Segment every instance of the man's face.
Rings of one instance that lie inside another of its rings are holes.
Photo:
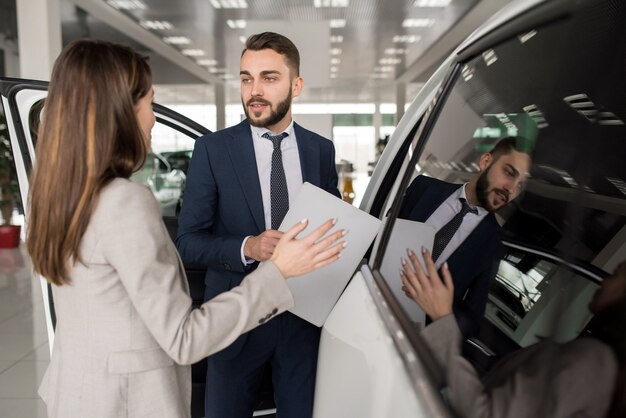
[[[480,205],[489,212],[495,212],[516,198],[522,190],[525,181],[528,175],[528,171],[530,166],[530,159],[527,154],[515,151],[509,153],[495,158],[490,154],[486,154],[481,158],[480,165],[482,172],[479,177],[476,184],[476,197]]]
[[[265,49],[258,51],[247,50],[243,55],[240,64],[241,97],[246,117],[253,126],[264,127],[274,131],[279,131],[287,127],[291,120],[291,113],[290,109],[292,98],[300,94],[303,82],[300,77],[291,77],[290,70],[286,62],[285,57],[270,49]]]

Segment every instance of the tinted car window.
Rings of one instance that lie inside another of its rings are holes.
[[[490,323],[519,346],[526,346],[539,338],[552,336],[562,340],[576,337],[590,317],[586,305],[604,271],[611,271],[626,255],[626,169],[622,159],[626,152],[626,82],[623,55],[614,52],[625,50],[624,23],[608,9],[596,4],[573,16],[518,33],[494,46],[479,51],[458,67],[432,130],[428,135],[417,135],[405,159],[411,160],[414,150],[421,152],[414,164],[408,164],[411,179],[423,175],[458,184],[465,183],[478,173],[478,159],[501,138],[507,136],[522,136],[534,160],[522,195],[496,214],[503,239],[524,249],[537,249],[546,256],[533,256],[508,248],[498,270],[497,281],[490,294],[486,323]],[[398,289],[399,276],[384,277],[392,288]],[[591,275],[569,267],[570,263],[600,273]],[[383,253],[383,257],[399,261],[401,254]],[[406,298],[399,290],[396,298]],[[396,201],[405,193],[400,190]]]

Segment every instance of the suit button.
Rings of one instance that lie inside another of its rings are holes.
[[[272,316],[271,312],[270,314],[267,314],[265,318],[265,320],[270,319]]]
[[[223,265],[225,270],[230,271],[231,269],[231,267],[229,263],[224,263],[224,265]]]
[[[271,313],[273,314],[271,315],[275,315],[278,311],[278,309],[276,308],[274,308]]]
[[[259,324],[263,324],[266,320],[266,318],[261,318],[258,322]]]

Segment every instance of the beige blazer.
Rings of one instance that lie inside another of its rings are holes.
[[[448,389],[447,394],[453,407],[459,415],[465,418],[601,418],[605,416],[610,405],[618,367],[617,361],[612,349],[607,345],[594,338],[581,338],[562,344],[546,341],[519,350],[502,360],[481,379],[473,367],[461,354],[461,333],[453,315],[448,315],[430,324],[420,333],[431,347],[434,354],[445,373]]]
[[[272,262],[265,263],[247,277],[240,286],[220,295],[196,309],[192,309],[188,286],[182,263],[162,221],[158,204],[149,190],[143,186],[124,179],[116,179],[103,190],[80,246],[81,262],[74,263],[70,270],[71,284],[53,288],[57,323],[51,361],[38,392],[45,402],[49,418],[189,417],[191,392],[190,364],[226,347],[241,334],[293,306],[293,299],[284,279]]]

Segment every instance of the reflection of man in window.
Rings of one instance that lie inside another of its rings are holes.
[[[465,185],[454,184],[421,175],[416,178],[407,189],[399,217],[432,225],[437,231],[433,248],[433,256],[438,270],[446,261],[455,280],[454,311],[461,329],[467,337],[477,331],[483,316],[489,290],[494,279],[503,250],[499,235],[499,228],[494,213],[517,197],[527,176],[531,161],[529,155],[523,151],[526,141],[522,138],[507,137],[499,141],[491,151],[482,155],[479,161],[480,172]]]

